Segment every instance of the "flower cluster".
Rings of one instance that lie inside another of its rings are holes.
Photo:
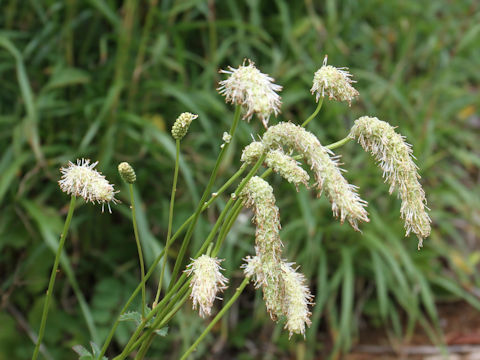
[[[73,196],[81,197],[87,202],[97,203],[102,204],[102,213],[106,203],[111,213],[110,202],[116,203],[114,186],[107,181],[103,175],[94,169],[98,162],[95,162],[91,164],[89,159],[78,159],[76,164],[69,162],[68,166],[60,169],[62,174],[61,178],[58,182],[62,191]]]
[[[185,271],[189,276],[193,276],[190,285],[192,290],[191,295],[194,310],[199,309],[199,315],[203,318],[210,316],[212,307],[218,293],[226,289],[228,281],[219,270],[223,270],[220,266],[221,260],[206,255],[202,255],[190,263]]]
[[[347,101],[351,106],[351,101],[359,95],[358,91],[351,85],[354,82],[351,78],[352,75],[348,72],[348,68],[338,68],[328,65],[327,64],[327,55],[324,59],[323,66],[314,74],[313,85],[311,89],[311,93],[316,95],[316,102],[327,94],[329,98],[339,101]]]
[[[292,333],[304,334],[305,325],[310,326],[310,312],[308,307],[313,299],[306,285],[303,275],[295,272],[288,263],[284,262],[281,257],[282,245],[279,234],[280,226],[278,209],[275,204],[275,199],[271,186],[264,180],[258,177],[253,177],[249,182],[242,193],[244,205],[253,209],[256,226],[256,255],[252,257],[247,257],[244,269],[246,276],[255,277],[255,284],[257,288],[262,287],[264,298],[268,312],[273,320],[283,315],[287,318],[286,328]]]
[[[363,116],[356,121],[350,132],[350,137],[357,140],[360,145],[368,152],[372,154],[383,171],[383,176],[390,185],[390,195],[396,188],[402,201],[401,210],[401,217],[405,220],[406,237],[412,232],[416,234],[419,239],[419,247],[421,247],[424,239],[430,235],[430,226],[431,220],[426,211],[426,199],[424,191],[418,180],[420,177],[417,171],[417,167],[412,158],[413,157],[411,145],[405,142],[405,138],[401,135],[395,132],[394,128],[389,124],[374,117]]]
[[[269,150],[264,161],[266,166],[270,168],[289,182],[294,184],[298,187],[301,183],[307,186],[310,178],[307,172],[301,167],[299,163],[290,156],[286,154],[280,149],[276,149],[274,150]],[[250,164],[255,163],[265,151],[265,147],[261,142],[255,141],[245,147],[242,153],[241,161]]]
[[[185,113],[180,114],[178,118],[176,120],[173,126],[171,131],[172,135],[175,140],[181,140],[186,134],[192,121],[198,117],[198,115],[187,112],[183,112]]]
[[[220,94],[225,96],[226,102],[242,106],[245,112],[244,119],[250,120],[255,113],[266,128],[268,125],[269,118],[272,113],[276,116],[280,113],[281,99],[277,92],[282,90],[282,87],[274,83],[274,79],[258,70],[252,61],[248,60],[248,64],[246,61],[236,69],[231,67],[226,70],[222,70],[219,72],[229,74],[228,79],[221,81],[218,90]]]
[[[332,210],[335,216],[340,218],[342,223],[346,218],[353,228],[358,231],[358,221],[362,221],[369,222],[368,214],[365,208],[367,203],[358,196],[356,186],[349,184],[343,176],[342,171],[339,167],[338,157],[334,157],[332,152],[328,149],[322,146],[316,136],[301,127],[289,122],[283,122],[269,128],[265,133],[262,140],[263,144],[269,149],[277,149],[283,147],[294,150],[302,155],[310,166],[314,174],[319,195],[324,190],[332,205]]]

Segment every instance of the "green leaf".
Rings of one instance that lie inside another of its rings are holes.
[[[154,331],[156,334],[162,337],[165,337],[168,333],[168,327],[163,327],[165,328],[158,329]]]

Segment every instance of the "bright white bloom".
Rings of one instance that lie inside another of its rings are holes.
[[[301,183],[308,187],[308,182],[310,178],[308,174],[300,165],[300,163],[295,160],[290,156],[286,154],[280,149],[268,150],[265,160],[265,165],[281,176],[289,182],[294,184],[298,188]],[[245,147],[242,153],[241,161],[250,164],[254,164],[266,150],[262,142],[255,141]]]
[[[358,91],[350,84],[356,82],[351,79],[352,75],[348,72],[348,68],[338,68],[328,65],[327,64],[327,56],[325,56],[323,66],[315,73],[311,90],[312,94],[316,93],[316,101],[318,102],[319,98],[328,95],[329,99],[333,99],[339,101],[347,101],[351,106],[351,101],[359,95]]]
[[[248,65],[246,60],[238,69],[230,67],[226,70],[222,70],[219,72],[229,74],[229,78],[220,82],[218,90],[220,94],[225,96],[226,102],[242,106],[245,112],[244,119],[250,120],[255,113],[267,128],[269,118],[272,113],[276,116],[280,113],[281,99],[277,92],[282,90],[282,87],[274,83],[274,79],[258,70],[252,61],[248,60]]]
[[[382,121],[375,117],[364,116],[355,121],[349,136],[354,139],[357,139],[359,144],[367,151],[373,155],[383,172],[383,176],[390,185],[390,195],[396,188],[402,201],[401,210],[401,217],[405,220],[406,237],[412,232],[416,234],[419,239],[419,248],[421,247],[424,239],[430,235],[431,228],[430,226],[431,220],[426,211],[427,210],[425,193],[419,181],[418,169],[413,160],[412,148],[410,144],[406,143],[403,136],[395,132],[394,128],[389,123]]]
[[[284,312],[287,318],[287,321],[285,327],[289,332],[290,337],[293,333],[305,335],[305,325],[310,326],[311,325],[309,305],[313,305],[313,297],[306,283],[305,276],[292,267],[293,263],[282,262],[282,277],[285,291]]]
[[[358,231],[358,221],[362,221],[369,222],[368,214],[365,209],[366,201],[362,200],[357,193],[357,187],[348,183],[342,174],[342,170],[339,166],[338,157],[335,157],[332,151],[322,146],[316,136],[300,126],[287,122],[283,122],[269,128],[265,133],[262,140],[263,144],[269,149],[277,149],[283,146],[290,150],[294,150],[302,155],[311,167],[315,177],[317,190],[319,195],[324,190],[331,203],[333,213],[336,217],[340,217],[341,222],[347,219],[353,228]]]
[[[76,164],[69,162],[68,166],[60,169],[62,174],[61,178],[58,182],[62,191],[73,196],[82,197],[86,202],[101,203],[103,212],[106,203],[111,213],[110,202],[116,203],[114,186],[107,181],[103,175],[94,169],[98,162],[90,164],[90,159],[78,159]]]
[[[220,270],[224,270],[220,266],[220,262],[223,261],[206,255],[202,255],[196,259],[194,259],[192,263],[188,265],[185,271],[188,275],[193,277],[190,284],[192,290],[190,298],[192,299],[194,311],[199,307],[199,315],[203,318],[210,316],[212,307],[215,299],[219,299],[216,294],[227,288],[228,279],[223,276]]]

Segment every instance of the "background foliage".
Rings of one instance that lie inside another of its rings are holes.
[[[52,0],[30,1],[4,0],[0,2],[0,275],[0,359],[28,358],[33,348],[32,335],[37,331],[55,244],[58,240],[69,199],[57,187],[60,166],[81,156],[100,161],[100,168],[117,187],[124,203],[114,207],[113,214],[100,214],[99,206],[81,205],[76,211],[56,287],[45,340],[50,359],[73,359],[72,345],[102,341],[115,315],[139,279],[136,252],[129,216],[127,194],[115,168],[120,161],[129,161],[137,170],[140,232],[149,263],[162,248],[165,239],[174,150],[169,130],[179,112],[190,111],[200,115],[183,144],[183,155],[174,229],[190,214],[203,189],[219,149],[222,132],[228,128],[234,112],[215,91],[220,68],[239,65],[245,57],[254,60],[262,71],[270,74],[284,87],[281,119],[301,123],[315,108],[309,90],[313,75],[327,53],[330,65],[350,67],[362,97],[350,107],[327,101],[319,117],[308,127],[326,144],[344,137],[356,117],[368,114],[390,122],[412,142],[434,221],[432,236],[418,253],[414,237],[404,239],[398,199],[388,196],[378,168],[353,142],[341,149],[348,179],[359,186],[361,194],[370,204],[371,223],[362,225],[363,235],[332,219],[328,202],[307,191],[294,192],[292,186],[272,177],[282,216],[284,242],[289,259],[295,259],[309,279],[316,298],[311,329],[307,333],[307,340],[291,338],[268,319],[260,294],[250,289],[195,354],[199,358],[234,354],[239,358],[311,358],[313,354],[347,352],[367,324],[382,327],[391,335],[408,339],[417,323],[426,329],[434,341],[440,341],[436,303],[462,298],[480,310],[478,273],[480,221],[480,164],[479,119],[480,8],[475,0],[404,1],[354,0],[336,1],[220,1]],[[155,342],[151,353],[175,358],[195,339],[206,324],[186,306],[172,325],[168,336]],[[237,269],[243,256],[252,252],[253,231],[247,212],[239,218],[221,254],[233,290],[243,274]],[[217,185],[234,172],[242,147],[250,141],[250,135],[263,131],[257,120],[242,123]],[[197,248],[224,203],[218,201],[199,222],[194,244]],[[130,329],[123,324],[116,336],[117,345],[125,342]],[[170,256],[174,257],[178,248],[173,246]]]

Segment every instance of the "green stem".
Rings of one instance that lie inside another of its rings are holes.
[[[198,205],[194,215],[193,221],[191,222],[184,239],[175,263],[170,282],[169,289],[172,287],[175,280],[182,265],[183,260],[195,227],[198,220],[199,215],[203,207],[205,201],[210,193],[212,187],[216,178],[221,163],[230,143],[224,143],[216,162],[208,183],[206,188]],[[237,105],[235,112],[234,118],[229,134],[232,140],[239,121],[241,112],[241,107]]]
[[[143,253],[139,237],[136,215],[135,203],[133,189],[133,184],[129,184],[129,189],[131,205],[132,219],[133,226],[134,230],[134,234],[139,258],[141,276],[142,292],[142,310],[141,308],[142,320],[145,316],[146,299],[145,280],[145,268],[144,264]]]
[[[142,344],[148,337],[150,339],[151,336],[155,334],[152,333],[158,328],[160,329],[165,326],[178,311],[188,299],[192,289],[187,288],[187,289],[180,301],[174,302],[172,300],[172,305],[176,305],[173,308],[169,307],[170,308],[166,311],[170,310],[162,319],[162,317],[153,325],[151,329],[144,333],[130,348],[129,353],[130,353],[136,348]],[[112,360],[123,360],[124,357],[120,358],[115,358]]]
[[[215,247],[212,252],[212,257],[215,257],[218,253],[223,243],[223,242],[227,235],[237,218],[242,209],[242,205],[243,205],[241,201],[240,201],[235,204],[224,223],[221,230],[216,243]]]
[[[353,139],[348,136],[343,139],[331,144],[330,144],[325,147],[331,150],[338,148],[344,145]]]
[[[154,307],[157,305],[161,291],[162,287],[162,283],[165,271],[167,261],[168,257],[168,250],[171,243],[171,237],[173,217],[174,204],[175,200],[176,188],[178,176],[179,166],[180,145],[180,141],[178,138],[176,141],[176,158],[175,165],[174,176],[171,194],[168,225],[167,235],[165,249],[165,257],[164,257],[157,291],[153,306]]]
[[[303,127],[307,127],[306,126],[311,120],[315,118],[315,117],[319,112],[322,106],[323,102],[323,97],[321,97],[317,105],[317,107],[313,113],[307,118],[301,126]]]
[[[235,293],[232,297],[210,323],[207,327],[197,339],[183,355],[180,360],[185,360],[196,348],[198,345],[211,330],[213,327],[223,316],[229,309],[237,299],[243,291],[247,284],[249,283],[250,279],[249,277],[246,277],[241,284],[237,289]]]
[[[37,359],[40,348],[41,343],[44,335],[47,318],[52,296],[58,268],[59,262],[71,221],[74,212],[76,197],[72,195],[67,216],[61,236],[55,258],[54,263],[50,277],[49,283],[47,291],[47,296],[44,304],[40,328],[32,359],[33,360]]]
[[[165,248],[157,257],[150,267],[142,283],[138,285],[120,312],[110,331],[104,344],[99,355],[98,359],[100,359],[105,353],[108,347],[112,340],[117,327],[120,322],[120,317],[129,307],[137,295],[140,291],[144,283],[150,278],[159,262],[160,262],[162,258],[165,253]],[[202,212],[206,210],[218,197],[221,194],[245,171],[246,167],[247,166],[243,165],[217,192],[217,196],[212,196],[210,200],[202,206]],[[194,217],[193,213],[180,227],[172,237],[170,242],[173,243],[178,238],[186,227],[190,224]]]
[[[257,162],[247,175],[241,182],[234,193],[234,197],[230,198],[225,207],[220,214],[215,224],[201,248],[195,255],[194,258],[196,258],[205,252],[218,230],[229,210],[240,194],[248,182],[255,174],[265,159],[266,153],[259,158]],[[179,279],[174,284],[172,289],[168,290],[167,294],[163,297],[161,302],[153,309],[143,322],[139,325],[122,352],[115,360],[123,359],[133,348],[132,344],[139,335],[147,323],[155,314],[159,313],[159,309],[161,309],[165,302],[169,300],[185,280],[187,276],[184,272]],[[157,328],[153,324],[152,329]]]

